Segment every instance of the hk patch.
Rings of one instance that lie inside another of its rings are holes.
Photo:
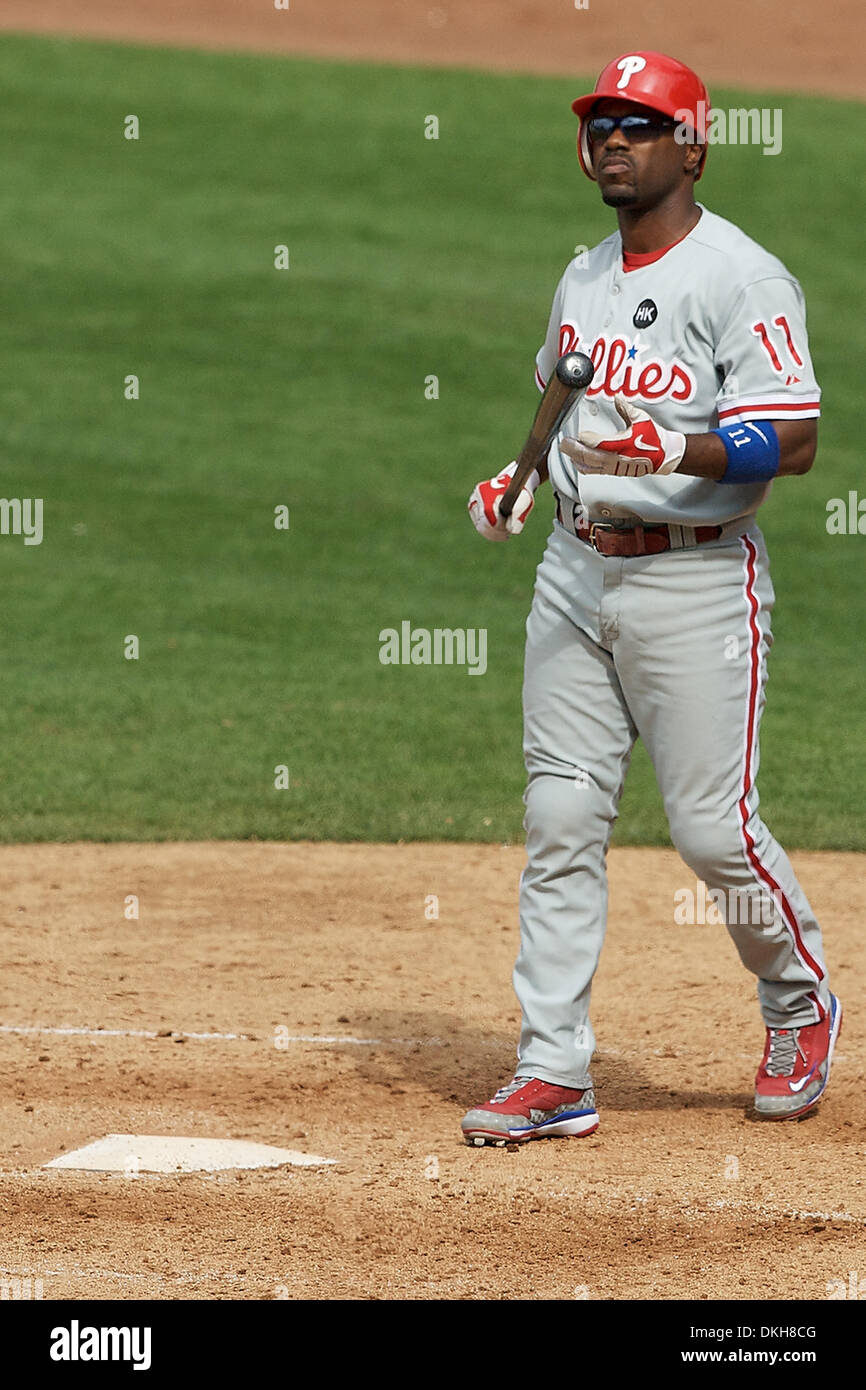
[[[652,299],[646,299],[638,305],[633,317],[633,323],[635,327],[639,329],[647,327],[654,323],[657,317],[658,311],[656,304]]]

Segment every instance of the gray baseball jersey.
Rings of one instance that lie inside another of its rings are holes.
[[[703,433],[719,425],[743,420],[812,418],[820,414],[820,395],[808,349],[803,291],[782,263],[728,221],[704,209],[698,224],[686,237],[659,258],[626,273],[619,231],[574,259],[563,274],[555,294],[546,337],[536,359],[536,380],[543,390],[561,353],[577,349],[592,357],[596,377],[579,407],[566,419],[561,433],[573,436],[582,428],[616,433],[624,427],[613,405],[618,391],[648,411],[661,426],[687,433]],[[753,514],[769,490],[769,484],[730,486],[679,474],[629,480],[604,474],[580,476],[554,442],[549,455],[550,482],[560,497],[582,503],[592,521],[618,517],[693,526],[723,523]]]

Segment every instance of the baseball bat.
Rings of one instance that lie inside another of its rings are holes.
[[[569,352],[559,358],[542,396],[529,434],[517,460],[517,468],[499,503],[499,513],[504,518],[510,516],[524,483],[546,459],[550,446],[564,419],[591,383],[595,366],[586,354],[579,352]]]

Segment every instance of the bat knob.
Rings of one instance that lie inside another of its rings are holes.
[[[583,389],[589,386],[592,380],[595,368],[593,363],[587,355],[581,352],[570,352],[561,356],[556,363],[555,372],[561,383],[569,389]]]

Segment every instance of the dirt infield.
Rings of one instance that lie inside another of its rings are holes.
[[[569,0],[473,0],[473,4],[433,4],[421,0],[290,0],[286,9],[276,9],[271,0],[91,0],[39,0],[3,0],[0,28],[183,44],[393,62],[454,65],[568,75],[596,71],[616,53],[633,48],[669,51],[695,66],[708,81],[771,90],[805,91],[864,97],[866,89],[857,36],[863,31],[860,0],[834,0],[831,12],[804,0],[731,0],[723,6],[673,6],[666,0],[644,0],[638,24],[618,6],[590,0],[580,9]]]
[[[849,1007],[828,1097],[814,1119],[777,1127],[752,1120],[747,1107],[763,1036],[752,989],[722,926],[674,924],[674,892],[695,883],[672,851],[620,850],[611,853],[612,918],[595,994],[601,1129],[589,1139],[537,1142],[515,1151],[470,1149],[459,1141],[459,1114],[511,1074],[518,1017],[509,979],[517,942],[515,903],[522,850],[495,846],[252,844],[3,847],[0,853],[6,963],[0,981],[4,1088],[0,1116],[0,1278],[41,1279],[46,1298],[260,1299],[287,1298],[827,1298],[828,1284],[866,1266],[862,996],[866,971],[862,917],[866,870],[862,856],[799,854],[795,865],[823,917],[836,988]],[[333,1157],[334,1168],[168,1178],[45,1171],[46,1160],[110,1132],[246,1138]],[[123,916],[131,894],[138,898],[138,921]]]

